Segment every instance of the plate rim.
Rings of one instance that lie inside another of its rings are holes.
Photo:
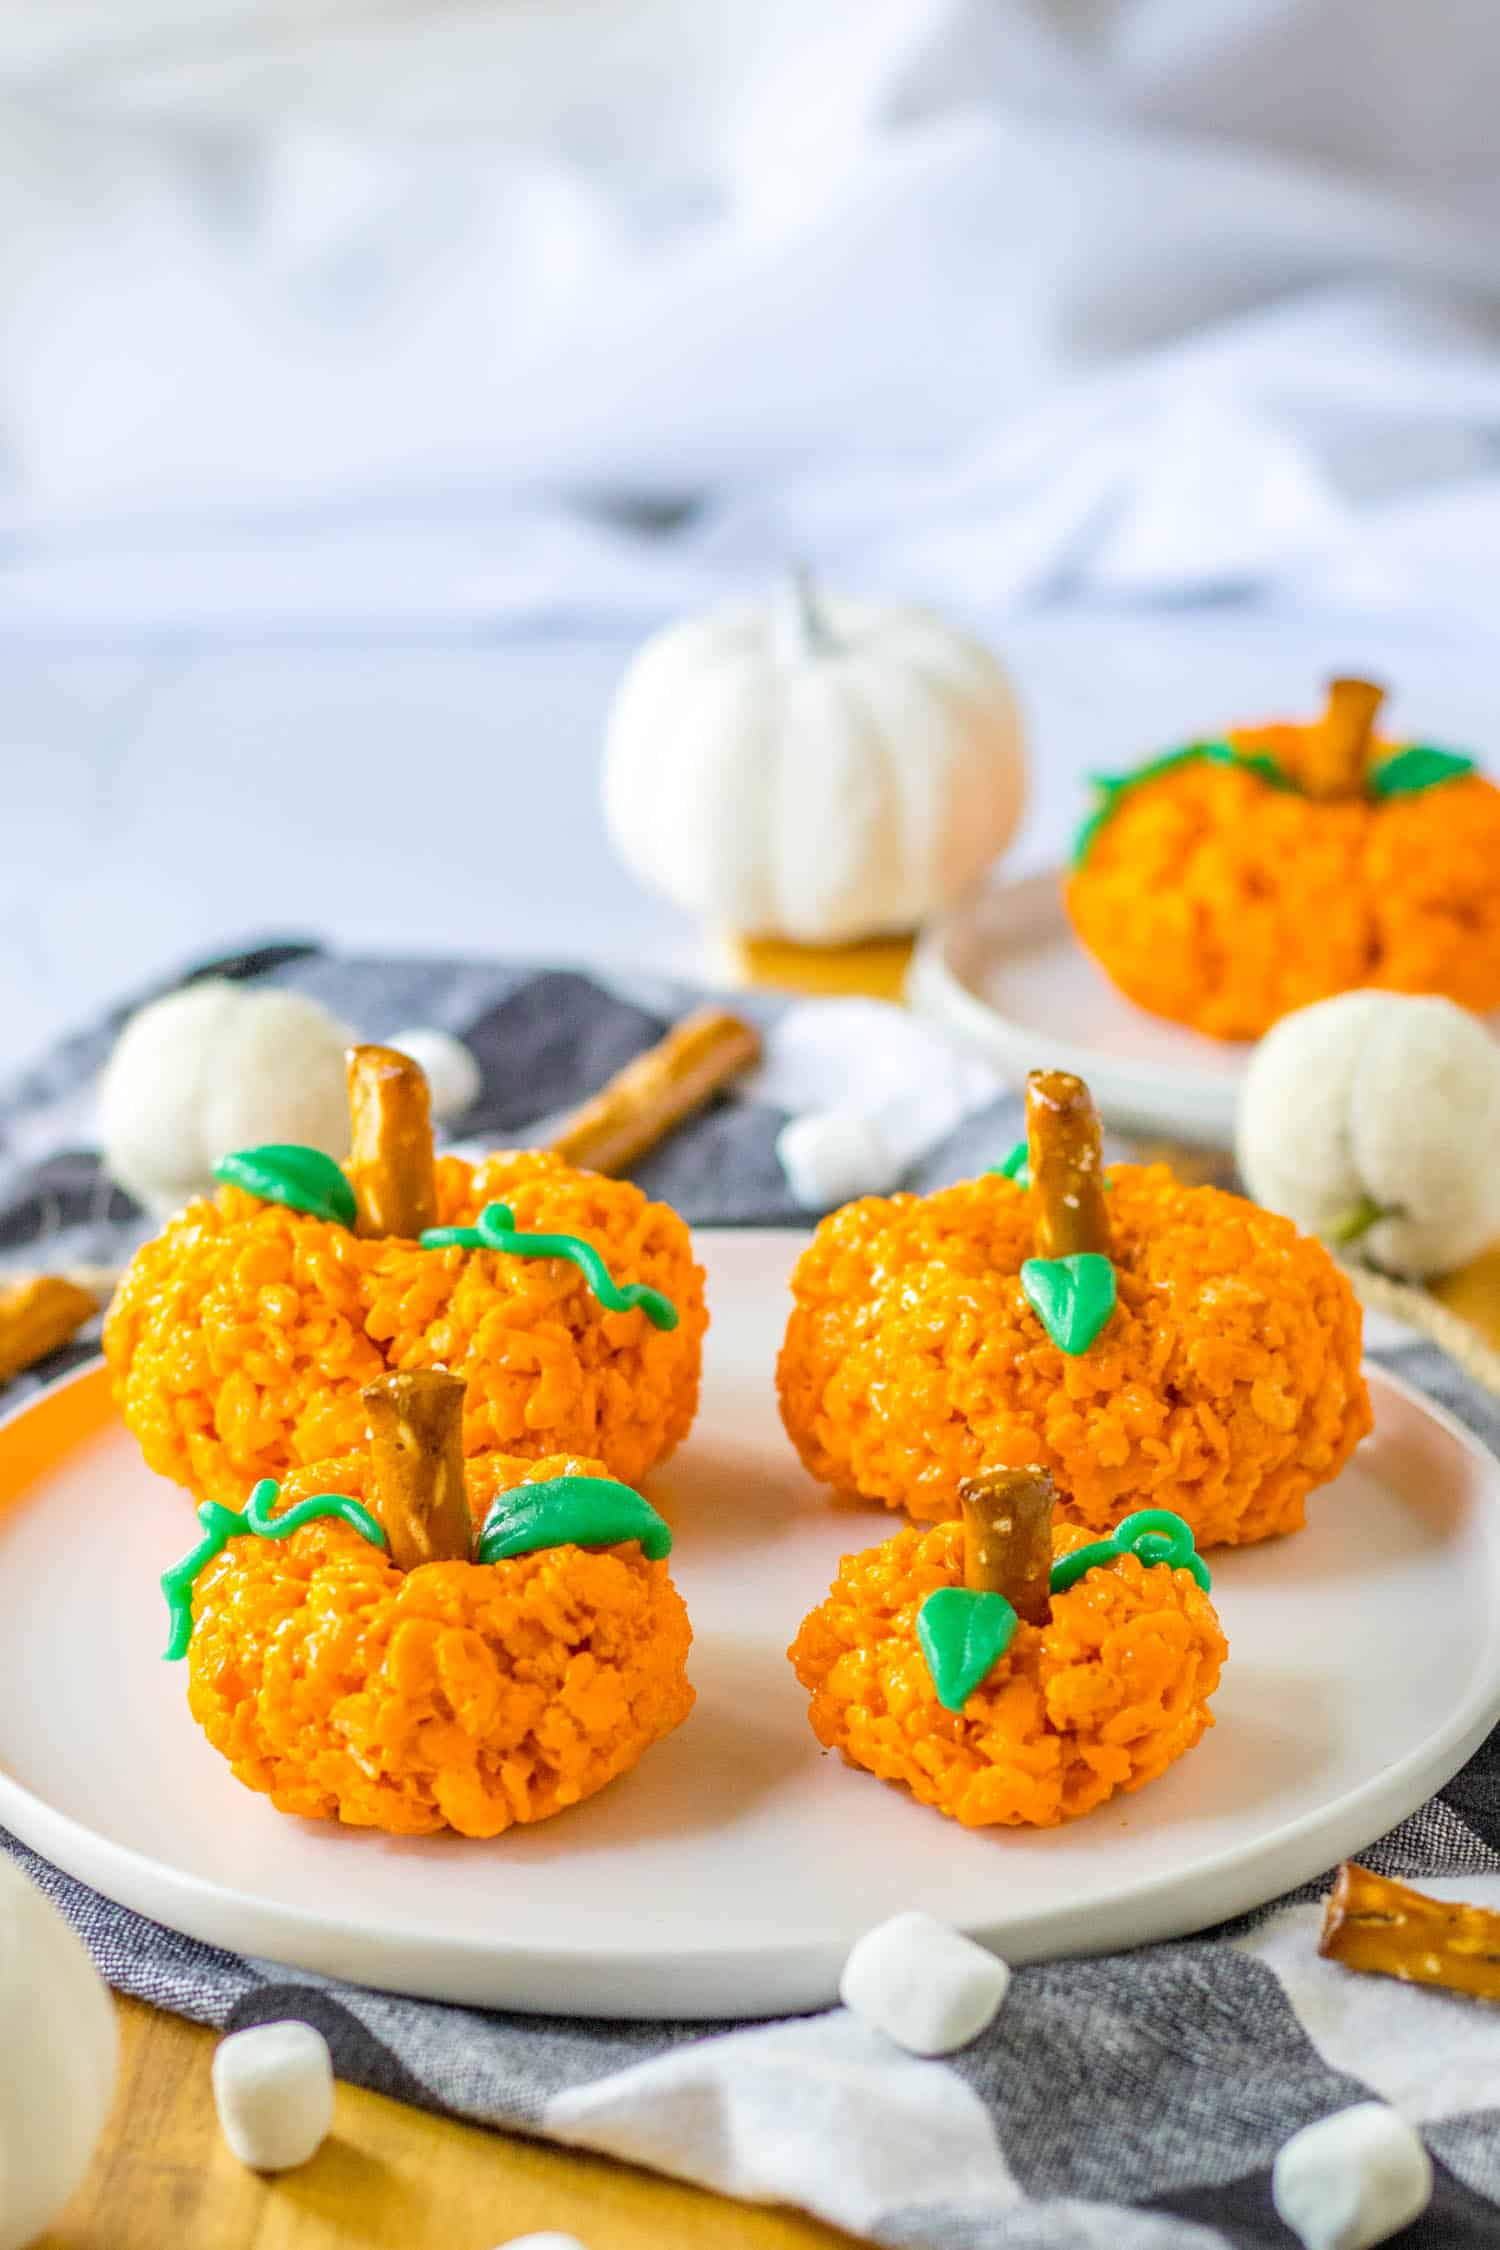
[[[81,1822],[0,1768],[0,1821],[27,1846],[103,1896],[204,1944],[415,1997],[535,2013],[716,2020],[750,2014],[738,1985],[753,1973],[763,1988],[753,2013],[763,2018],[833,2005],[848,1936],[782,1941],[772,1938],[716,1945],[652,1941],[621,1957],[595,1941],[520,1948],[420,1924],[397,1942],[443,1963],[443,1975],[416,1973],[375,1960],[396,1950],[384,1925],[311,1907],[289,1906],[158,1860]],[[1436,1729],[1395,1763],[1335,1798],[1255,1837],[1133,1881],[1118,1905],[1036,1909],[1017,1923],[964,1921],[959,1926],[1015,1961],[1073,1958],[1183,1936],[1267,1904],[1388,1831],[1445,1786],[1500,1718],[1500,1611],[1490,1611],[1470,1690]],[[1368,1361],[1366,1377],[1446,1435],[1492,1487],[1500,1491],[1500,1460],[1446,1407],[1380,1361]],[[0,1437],[69,1391],[97,1385],[108,1400],[106,1364],[95,1356],[0,1413]],[[478,1962],[497,1968],[508,1988],[504,1999],[476,1996],[470,1979]],[[559,2006],[557,1983],[587,1972],[591,1989],[588,2006]],[[806,1229],[702,1228],[701,1235],[780,1235],[805,1241]],[[228,1947],[221,1928],[226,1915],[246,1922],[246,1941]],[[107,1412],[77,1436],[82,1443],[110,1420]],[[329,1951],[343,1956],[343,1966],[328,1968]],[[649,2004],[638,1995],[642,1983],[654,1987]],[[1118,1934],[1126,1917],[1136,1934]]]
[[[1238,1095],[1243,1072],[1214,1076],[1173,1061],[1136,1062],[1019,1022],[980,996],[953,961],[951,949],[990,912],[1009,908],[1037,931],[1073,935],[1062,897],[1067,868],[1057,861],[1029,873],[1007,876],[972,890],[919,931],[908,973],[907,998],[916,1012],[941,1023],[986,1054],[1017,1089],[1028,1067],[1042,1066],[1067,1070],[1090,1081],[1107,1122],[1144,1125],[1154,1132],[1171,1131],[1197,1145],[1227,1145],[1233,1142]],[[1214,1051],[1249,1059],[1254,1043],[1211,1042]],[[1186,1038],[1197,1037],[1186,1026],[1174,1026]]]

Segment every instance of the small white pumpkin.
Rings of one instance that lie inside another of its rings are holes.
[[[80,2183],[105,2122],[113,2091],[119,2054],[114,2004],[86,1951],[65,1920],[7,1856],[0,1854],[0,2177],[0,2250],[22,2250],[48,2227]]]
[[[1476,1018],[1447,999],[1362,991],[1333,997],[1286,1016],[1258,1043],[1243,1084],[1238,1120],[1238,1167],[1254,1198],[1385,1272],[1417,1278],[1453,1269],[1500,1237],[1500,1047]]]
[[[302,994],[278,989],[252,990],[224,979],[204,979],[148,1005],[128,1020],[103,1075],[98,1096],[104,1169],[152,1212],[163,1216],[213,1188],[212,1164],[227,1151],[274,1142],[298,1142],[342,1158],[349,1138],[344,1052],[351,1035],[324,1008]]]
[[[628,667],[611,716],[604,762],[604,808],[615,844],[636,875],[699,917],[744,934],[831,945],[913,928],[956,896],[1009,841],[1025,797],[1021,726],[1007,675],[989,650],[921,609],[821,597],[797,577],[769,604],[739,604],[678,624],[648,641]]]

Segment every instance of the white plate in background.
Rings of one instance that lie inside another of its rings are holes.
[[[1053,868],[975,893],[923,931],[914,954],[906,988],[912,1005],[985,1053],[1018,1090],[1030,1068],[1064,1068],[1086,1079],[1108,1127],[1224,1150],[1233,1145],[1237,1099],[1252,1046],[1214,1041],[1137,1009],[1117,992],[1078,942],[1062,906],[1062,870]]]

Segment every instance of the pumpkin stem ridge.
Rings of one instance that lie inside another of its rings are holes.
[[[798,560],[787,569],[773,602],[773,642],[782,663],[803,663],[829,653],[836,645],[817,592],[811,568]]]
[[[377,1045],[351,1046],[346,1056],[351,1126],[350,1178],[356,1205],[356,1233],[363,1238],[397,1237],[412,1241],[437,1222],[437,1205],[429,1085],[417,1062],[394,1049]]]
[[[387,1537],[392,1561],[404,1571],[435,1561],[470,1560],[474,1529],[466,1491],[462,1440],[463,1380],[437,1369],[416,1369],[390,1373],[366,1387],[361,1396],[370,1416],[371,1456],[376,1512]]]

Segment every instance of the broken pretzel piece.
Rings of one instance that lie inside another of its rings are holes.
[[[0,1382],[7,1381],[68,1341],[101,1308],[98,1295],[61,1275],[38,1275],[17,1280],[0,1287]]]
[[[1500,1914],[1478,1907],[1440,1901],[1348,1861],[1340,1866],[1326,1905],[1319,1952],[1353,1971],[1436,1986],[1490,2000],[1500,2000]]]

